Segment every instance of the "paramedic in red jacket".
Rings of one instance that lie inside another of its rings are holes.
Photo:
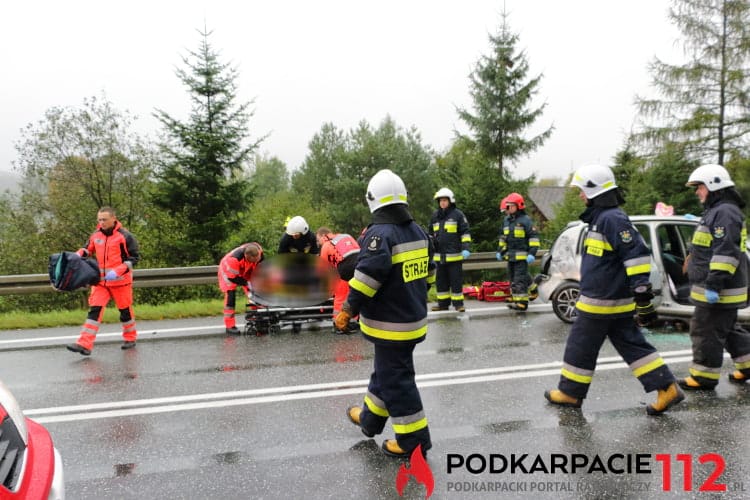
[[[223,316],[227,335],[239,335],[239,331],[236,327],[235,315],[236,291],[238,286],[242,287],[250,301],[249,295],[252,289],[249,282],[252,274],[258,264],[263,258],[263,251],[261,245],[252,241],[234,249],[224,256],[219,264],[218,277],[219,286],[224,295],[224,303]]]
[[[137,335],[134,315],[132,307],[133,269],[140,258],[137,240],[130,232],[124,229],[116,217],[115,211],[110,207],[102,207],[97,214],[98,228],[89,238],[84,247],[78,250],[78,254],[83,257],[96,256],[102,278],[99,284],[92,286],[88,301],[90,309],[77,342],[66,346],[68,350],[87,356],[91,354],[97,333],[100,327],[105,308],[110,300],[114,301],[120,313],[123,341],[121,349],[125,350],[135,347]]]
[[[345,233],[335,234],[327,227],[320,227],[316,233],[317,241],[320,251],[320,257],[338,272],[338,278],[334,280],[333,289],[334,298],[333,311],[333,319],[337,316],[340,311],[349,291],[348,281],[353,277],[360,249],[359,244],[351,235]],[[334,334],[354,333],[355,328],[344,331],[334,326]]]

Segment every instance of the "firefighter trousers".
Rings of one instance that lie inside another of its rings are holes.
[[[657,351],[645,338],[641,330],[631,317],[612,318],[608,317],[599,318],[582,314],[578,314],[567,339],[562,369],[558,388],[564,393],[577,398],[585,398],[592,380],[598,355],[605,338],[609,338],[618,353],[629,366],[633,374],[643,386],[646,392],[664,388],[675,381],[675,377]]]
[[[375,343],[374,370],[371,375],[360,421],[360,426],[370,434],[381,434],[389,416],[399,446],[409,453],[421,443],[423,453],[431,447],[430,435],[419,392],[415,382],[413,356],[414,344],[406,345],[385,346]]]
[[[511,293],[513,302],[519,304],[524,308],[528,307],[529,295],[529,288],[531,284],[531,278],[528,269],[528,264],[526,260],[520,260],[518,261],[508,261],[508,268],[509,278],[511,282]]]
[[[446,263],[438,263],[436,267],[436,279],[435,283],[438,306],[442,308],[448,308],[451,302],[456,309],[464,305],[462,261]]]
[[[745,376],[750,377],[750,333],[737,324],[737,309],[727,309],[696,306],[690,324],[690,336],[692,344],[693,359],[689,371],[691,376],[703,386],[712,387],[718,385],[723,359],[723,352],[725,348],[732,358],[736,369],[742,372]]]

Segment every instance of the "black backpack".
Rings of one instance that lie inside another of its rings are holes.
[[[79,256],[77,253],[64,251],[50,256],[49,261],[49,271],[50,283],[55,290],[62,291],[72,291],[86,286],[98,284],[100,281],[100,270],[97,261],[93,259],[85,259]]]

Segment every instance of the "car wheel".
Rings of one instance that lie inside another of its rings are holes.
[[[576,315],[576,310],[575,305],[580,293],[579,284],[574,282],[566,282],[559,286],[552,295],[551,299],[553,310],[556,316],[564,322],[569,323],[573,323]]]

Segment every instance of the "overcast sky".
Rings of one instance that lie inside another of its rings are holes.
[[[634,123],[633,95],[649,93],[648,63],[655,55],[676,63],[675,28],[667,21],[668,0],[454,0],[278,0],[212,1],[133,0],[129,2],[27,0],[2,2],[0,17],[5,21],[0,34],[3,74],[0,85],[0,171],[10,170],[21,128],[42,118],[45,111],[54,106],[80,106],[84,98],[104,93],[115,106],[137,116],[137,132],[155,137],[159,124],[150,116],[155,107],[181,118],[190,110],[186,91],[174,73],[187,51],[197,49],[204,22],[213,33],[210,42],[224,61],[238,68],[239,102],[255,99],[250,128],[253,137],[269,134],[260,151],[280,158],[291,170],[303,163],[310,139],[326,121],[348,131],[363,119],[376,127],[389,114],[401,128],[417,127],[425,143],[438,151],[447,150],[456,129],[467,132],[454,108],[471,106],[468,77],[478,58],[490,52],[488,33],[497,33],[504,2],[511,29],[521,37],[517,48],[525,51],[533,76],[543,73],[537,104],[548,103],[536,133],[554,123],[555,131],[543,148],[518,162],[514,176],[564,177],[576,166],[591,162],[609,163]]]

